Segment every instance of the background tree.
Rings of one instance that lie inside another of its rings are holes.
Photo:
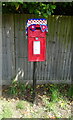
[[[58,15],[56,14],[63,15],[73,15],[72,11],[73,7],[73,2],[3,2],[2,5],[3,9],[3,13],[19,13],[32,14],[36,14],[38,16],[42,16],[46,18],[49,16],[47,15]]]

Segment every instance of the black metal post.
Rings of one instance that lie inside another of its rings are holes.
[[[36,93],[36,66],[37,62],[33,62],[33,103],[35,101]]]

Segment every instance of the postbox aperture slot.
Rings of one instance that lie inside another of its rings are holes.
[[[40,27],[33,27],[29,29],[32,31],[38,30],[42,30],[41,29]]]
[[[40,27],[36,27],[36,30],[41,30],[41,28]]]

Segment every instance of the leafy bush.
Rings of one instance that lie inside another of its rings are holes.
[[[27,85],[20,82],[15,81],[14,80],[9,88],[9,93],[13,95],[16,95],[24,93],[26,90]]]
[[[50,87],[51,97],[51,101],[56,102],[58,101],[60,95],[59,92],[57,85],[51,85]]]
[[[73,98],[73,86],[72,84],[69,88],[68,92],[68,96],[71,98]]]

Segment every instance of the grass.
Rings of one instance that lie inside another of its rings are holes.
[[[27,102],[21,100],[17,103],[16,108],[19,109],[25,109],[25,107],[27,103]]]
[[[3,112],[0,112],[0,120],[3,118]]]
[[[70,118],[71,114],[70,112],[72,111],[70,109],[71,105],[72,97],[71,95],[73,94],[69,94],[70,92],[71,90],[72,92],[72,86],[70,89],[70,86],[66,85],[61,85],[63,84],[59,85],[51,84],[41,85],[37,85],[37,97],[36,95],[37,100],[36,104],[30,102],[32,97],[31,98],[32,94],[33,90],[32,91],[32,86],[30,85],[26,85],[19,83],[14,82],[7,90],[5,94],[5,91],[4,94],[5,95],[7,92],[8,94],[7,100],[6,100],[1,104],[1,101],[0,104],[1,105],[3,105],[2,113],[1,111],[0,114],[0,118],[15,117],[16,116],[17,118],[21,116],[23,118],[38,118],[36,117],[43,118]],[[13,108],[10,106],[14,105],[14,107]],[[15,116],[13,114],[11,113],[15,113]],[[10,99],[8,102],[9,97]],[[14,100],[13,102],[11,101]],[[6,105],[5,103],[6,101]],[[10,98],[11,97],[13,98]]]
[[[68,92],[68,97],[72,97],[73,99],[73,85],[70,85]]]
[[[3,111],[3,118],[11,118],[12,116],[12,112],[10,107],[4,106]]]
[[[28,88],[28,93],[30,90],[31,95],[33,93],[33,89],[32,89],[31,85],[26,83],[27,84],[24,84],[20,82],[16,81],[12,81],[12,83],[8,90],[8,94],[15,96],[14,95],[16,96],[25,94],[25,93],[27,90]]]
[[[12,83],[10,87],[9,88],[9,94],[16,95],[19,93],[20,94],[24,93],[26,90],[26,85],[21,83],[22,82],[12,81]]]
[[[51,86],[50,86],[51,98],[52,103],[53,102],[57,102],[59,98],[60,95],[57,85],[53,85]]]
[[[7,102],[3,102],[2,107],[2,109],[0,113],[0,119],[5,118],[11,118],[12,116],[12,110],[8,103]]]
[[[48,99],[43,98],[43,102],[46,109],[46,110],[50,112],[51,111],[52,111],[56,118],[60,118],[64,117],[63,111],[64,113],[67,109],[68,112],[67,104],[67,101],[62,100],[64,99],[56,101],[52,102],[53,101],[48,101]],[[66,117],[66,116],[65,115],[65,117]],[[67,115],[67,117],[68,117],[68,116]]]

